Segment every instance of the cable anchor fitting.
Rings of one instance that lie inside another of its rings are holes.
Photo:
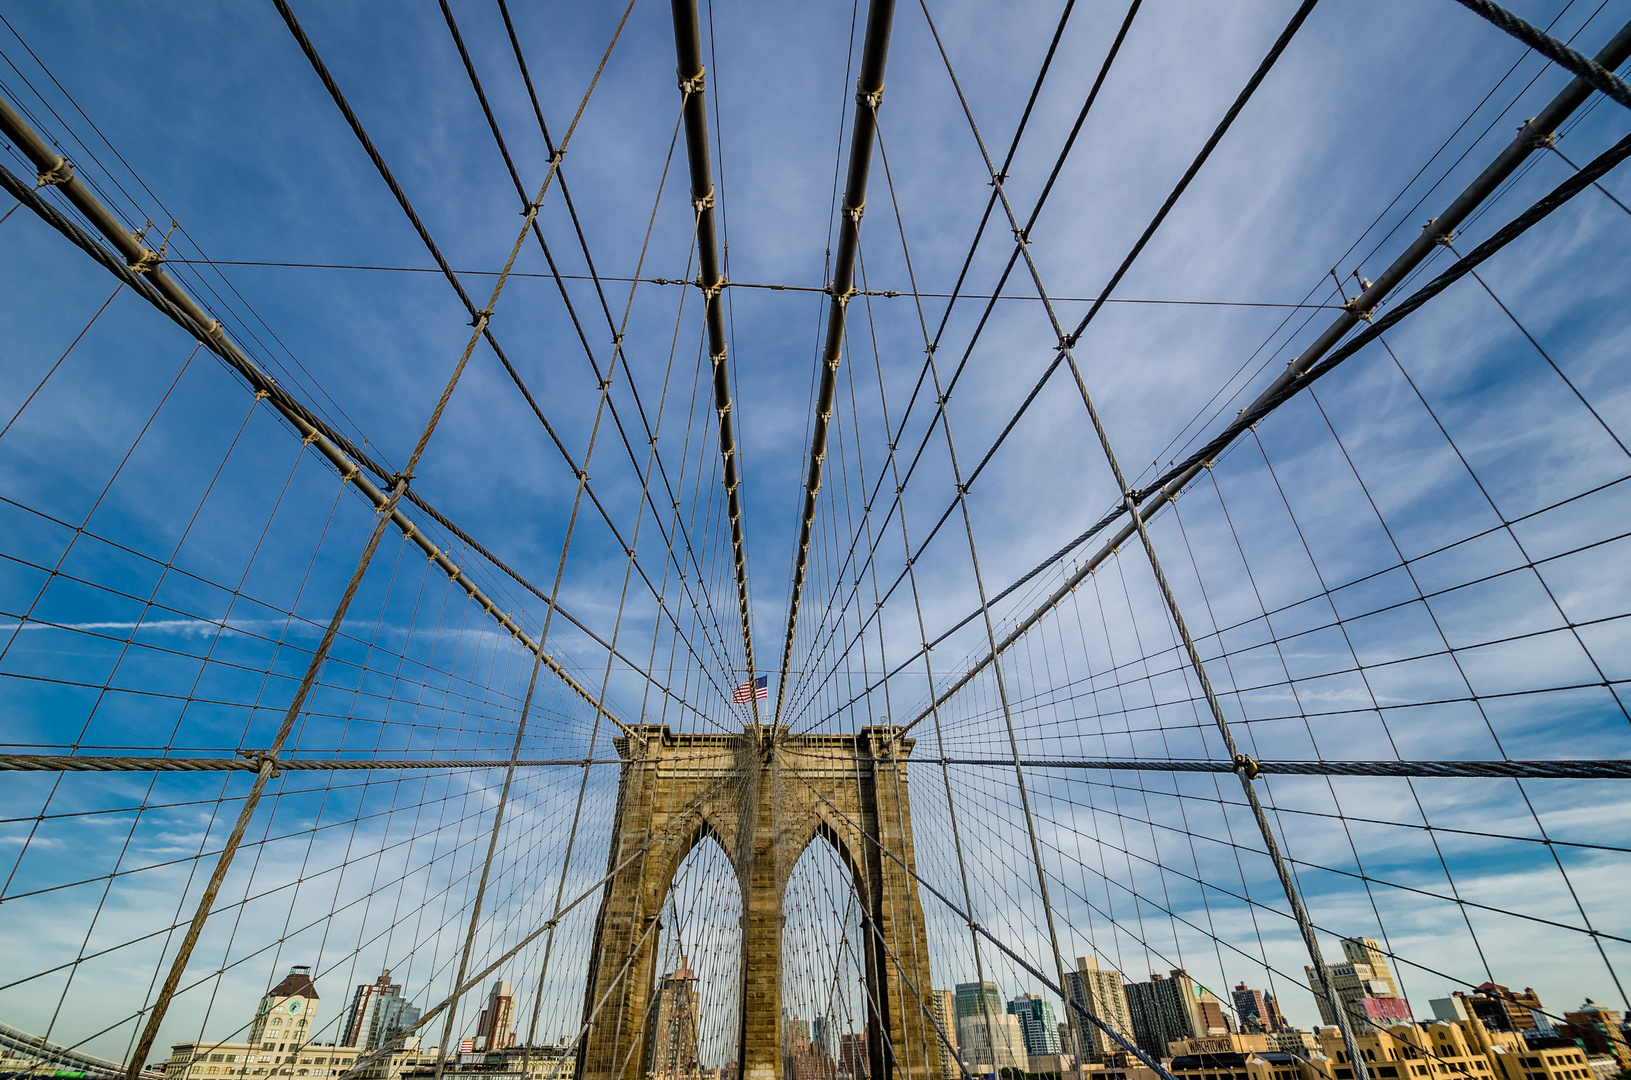
[[[869,107],[875,111],[881,104],[884,88],[881,83],[876,91],[868,93],[861,88],[860,80],[858,78],[857,87],[856,102],[858,106]]]
[[[37,187],[66,184],[74,178],[74,171],[72,165],[66,158],[59,156],[54,159],[50,168],[39,173]]]
[[[707,70],[704,65],[694,76],[686,77],[677,73],[679,78],[678,85],[684,95],[705,93],[706,85],[705,75]]]
[[[1260,774],[1260,762],[1244,754],[1238,753],[1233,758],[1234,769],[1248,780],[1256,780]]]
[[[704,210],[712,209],[715,205],[715,190],[711,185],[709,189],[703,196],[693,196],[692,200],[692,204],[695,211],[700,214]]]
[[[851,222],[858,228],[865,211],[865,200],[863,199],[861,203],[853,207],[846,206],[843,211],[846,216],[850,218]]]
[[[128,268],[136,274],[145,274],[155,269],[162,263],[163,259],[161,255],[145,247],[140,247],[142,254],[136,259],[127,264]]]

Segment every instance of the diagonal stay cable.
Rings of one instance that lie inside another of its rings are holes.
[[[900,506],[900,498],[905,484],[910,482],[917,462],[933,433],[935,424],[944,414],[945,401],[937,401],[937,411],[904,478],[900,477],[897,465],[896,449],[927,378],[933,354],[948,325],[953,310],[959,298],[964,295],[963,288],[997,199],[995,189],[988,202],[965,256],[951,294],[930,294],[918,292],[915,285],[912,294],[919,299],[919,314],[921,319],[921,297],[929,295],[944,295],[949,298],[912,393],[889,442],[888,462],[891,474],[895,475],[897,489],[896,496],[884,518],[882,528],[887,526],[889,519]],[[1067,0],[1033,85],[1005,157],[1003,168],[1004,174],[1014,158],[1056,54],[1060,41],[1074,9],[1074,0]],[[1140,1],[1135,0],[1100,70],[1078,123],[1078,127],[1107,75]],[[864,514],[868,514],[881,489],[884,473],[880,471],[877,485],[865,504]],[[980,297],[994,302],[1001,294],[1000,286],[988,296]],[[879,148],[887,174],[888,163],[879,136]],[[902,582],[898,577],[884,599]],[[862,622],[862,631],[871,622],[870,618]],[[863,289],[855,295],[872,295]],[[1062,155],[1055,171],[1064,163]],[[893,186],[891,181],[891,198],[894,202]]]
[[[390,501],[389,493],[362,474],[364,466],[386,481],[395,475],[376,465],[274,381],[228,337],[224,328],[157,268],[140,273],[100,244],[8,170],[0,166],[0,187],[15,195],[48,224],[52,226],[192,336],[203,343],[244,379],[245,383],[276,410],[306,442],[314,446],[330,465],[378,508]],[[397,506],[393,507],[388,519],[509,633],[531,651],[541,648],[510,615],[500,609],[468,575]],[[545,656],[544,663],[589,703],[595,700],[554,657]],[[8,119],[9,106],[0,98],[0,122]],[[410,501],[417,501],[410,488],[403,496]]]
[[[1311,366],[1366,316],[1417,266],[1435,250],[1439,225],[1451,230],[1462,222],[1588,98],[1592,86],[1577,78],[1524,126],[1508,146],[1434,221],[1436,227],[1425,230],[1361,295],[1347,302],[1338,318],[1270,389],[1295,381],[1297,372]],[[1116,522],[1127,510],[1119,502],[1095,523],[992,598],[993,603],[1008,596]],[[1114,535],[1085,566],[1079,566],[1068,580],[1039,606],[1027,624],[1053,608],[1111,553],[1132,537],[1135,528],[1129,523]],[[1150,500],[1143,508],[1146,518],[1180,490],[1200,472],[1200,463],[1187,470],[1171,470],[1164,478],[1132,492],[1137,501]],[[1631,24],[1626,25],[1597,55],[1597,63],[1615,67],[1631,55]],[[980,616],[978,608],[924,647],[933,647]],[[1094,309],[1110,300],[1107,290],[1102,290]],[[904,659],[901,667],[914,661],[915,656]]]
[[[413,475],[482,336],[482,332],[502,292],[545,192],[541,188],[537,199],[529,207],[523,227],[510,251],[503,274],[497,279],[485,309],[476,317],[474,329],[387,499],[377,507],[373,529],[354,570],[276,734],[269,745],[231,833],[201,897],[189,928],[175,955],[165,983],[153,1005],[127,1072],[127,1080],[135,1080],[152,1046],[244,832],[271,777],[272,763],[293,729],[367,571]],[[542,648],[534,654],[542,661]]]
[[[474,320],[479,320],[481,316],[382,157],[326,65],[307,36],[285,0],[272,0],[303,52],[424,244]],[[542,424],[575,476],[584,478],[586,473],[561,440],[489,327],[483,324],[483,336]],[[633,0],[623,15],[564,137],[550,157],[550,167],[542,184],[546,191],[558,172],[564,154],[585,108],[633,7]],[[630,550],[603,504],[585,479],[585,492],[625,553]],[[663,607],[660,594],[642,568],[641,578]]]
[[[751,622],[746,545],[742,525],[740,458],[733,415],[722,292],[725,285],[715,221],[715,190],[711,170],[706,107],[706,72],[701,59],[701,42],[696,0],[673,0],[671,8],[690,177],[690,192],[695,218],[698,285],[704,296],[707,345],[711,365],[720,454],[744,652],[744,666],[750,687],[756,675]],[[760,723],[757,696],[749,694],[751,724],[756,731]]]
[[[1610,66],[1587,57],[1509,11],[1488,0],[1455,0],[1460,4],[1480,16],[1561,67],[1571,72],[1611,99],[1631,109],[1631,87],[1615,75]]]
[[[648,225],[646,243],[642,245],[641,256],[630,281],[631,287],[621,326],[613,316],[566,184],[564,164],[555,168],[556,183],[566,203],[584,257],[612,338],[613,350],[611,365],[614,371],[620,365],[644,427],[648,445],[655,450],[657,443],[650,419],[645,411],[634,376],[623,353],[623,340],[636,286],[643,280],[640,276],[652,226]],[[602,396],[632,467],[637,475],[642,471],[614,399],[606,396],[610,373],[601,371],[559,266],[536,220],[532,230],[597,382],[601,385]],[[526,191],[450,6],[444,1],[441,6],[449,32],[460,55],[466,73],[523,207],[526,202]],[[557,148],[550,137],[506,7],[501,6],[523,76],[527,84],[542,135],[551,158],[555,156]],[[673,558],[676,546],[661,522],[660,512],[649,491],[649,481],[642,484],[643,503],[651,507],[666,549]],[[688,534],[682,534],[686,554],[700,578],[700,568]],[[659,453],[656,466],[666,485],[667,472]],[[707,609],[713,614],[712,602],[703,587],[703,596]],[[681,585],[689,595],[690,583],[684,579]],[[669,485],[669,500],[674,500],[674,492]],[[715,630],[719,629],[716,617],[712,620]],[[671,161],[673,144],[671,140],[669,155]]]
[[[803,506],[792,581],[787,622],[772,723],[780,723],[808,560],[836,391],[838,371],[843,355],[847,308],[853,293],[860,224],[865,209],[866,193],[894,11],[894,0],[870,0],[862,53],[845,188],[840,216],[838,249],[829,286],[830,302],[816,403]]]
[[[1274,385],[1207,444],[1141,490],[1130,492],[1133,503],[1157,493],[1139,512],[1143,518],[1172,497],[1240,435],[1312,382],[1330,371],[1546,217],[1631,154],[1631,137],[1616,144],[1455,264],[1324,359]],[[1084,562],[1038,609],[1023,619],[999,646],[998,653],[1022,635],[1088,575],[1124,539],[1117,535],[1098,556]],[[971,668],[970,673],[946,692],[949,696],[992,660],[989,653]],[[1097,523],[1089,535],[1102,531],[1126,510],[1122,507]],[[1122,531],[1134,531],[1131,525]]]

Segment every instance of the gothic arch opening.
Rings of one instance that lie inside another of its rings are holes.
[[[742,966],[741,943],[742,897],[734,866],[711,827],[703,826],[675,871],[662,906],[656,946],[653,950],[642,1040],[631,1040],[623,1056],[638,1054],[642,1061],[631,1061],[617,1072],[619,1080],[693,1080],[710,1071],[730,1066],[739,1059]]]
[[[784,1080],[862,1080],[873,1075],[868,1059],[867,946],[863,928],[864,906],[851,860],[835,836],[820,828],[794,864],[783,894],[783,916],[780,1039]]]

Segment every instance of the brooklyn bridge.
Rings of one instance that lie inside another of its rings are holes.
[[[1067,1080],[1604,1080],[1631,1075],[1631,259],[1628,0],[1275,0],[773,5],[681,0],[545,7],[500,0],[341,4],[0,6],[0,1076],[175,1080],[331,1077],[349,1080]]]

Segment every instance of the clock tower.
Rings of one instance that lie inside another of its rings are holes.
[[[293,966],[284,978],[266,993],[260,1001],[256,1017],[250,1028],[247,1041],[257,1049],[277,1052],[296,1051],[309,1041],[316,1029],[316,1010],[319,999],[310,975],[309,966]]]

